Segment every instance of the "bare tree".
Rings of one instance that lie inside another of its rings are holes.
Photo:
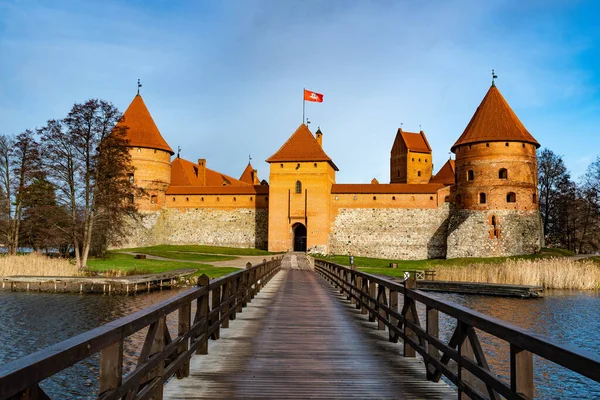
[[[58,121],[49,121],[46,127],[42,129],[45,159],[49,169],[49,179],[57,187],[57,197],[70,213],[70,232],[74,247],[76,262],[80,268],[85,267],[90,251],[96,223],[107,219],[107,214],[113,213],[111,221],[118,225],[118,217],[130,211],[133,205],[127,203],[134,190],[133,184],[127,178],[131,170],[125,127],[116,127],[117,122],[121,119],[121,113],[110,103],[102,100],[93,99],[81,104],[75,104],[65,119]]]

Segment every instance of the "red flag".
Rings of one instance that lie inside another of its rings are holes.
[[[304,99],[305,101],[318,102],[323,102],[323,94],[321,94],[304,89]]]

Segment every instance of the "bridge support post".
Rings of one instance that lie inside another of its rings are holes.
[[[439,336],[439,311],[428,306],[426,308],[426,330],[428,334],[433,337],[438,338]],[[435,368],[430,364],[426,364],[426,376],[427,380],[434,381]],[[439,360],[439,352],[437,348],[432,344],[428,342],[428,353],[430,356]]]
[[[368,285],[369,291],[369,305],[372,310],[376,310],[376,300],[375,300],[377,296],[377,286],[376,282],[370,280]],[[369,320],[370,322],[374,322],[376,318],[375,317],[375,311],[369,311]]]
[[[369,302],[366,295],[369,293],[368,279],[364,277],[361,280],[361,293],[362,303],[361,314],[365,315],[366,314],[368,313],[368,309],[365,306],[369,304]]]
[[[209,305],[209,293],[208,289],[209,281],[209,277],[204,274],[198,278],[198,286],[205,286],[207,289],[206,293],[202,296],[198,298],[197,303],[197,320],[205,318],[205,323],[203,324],[200,332],[201,338],[200,337],[201,342],[197,348],[196,354],[200,355],[204,355],[208,354],[208,330],[209,322],[208,317],[210,312]]]
[[[386,312],[381,306],[382,305],[388,306],[387,302],[386,291],[385,286],[378,284],[377,306],[379,318],[378,319],[378,330],[385,330],[386,326],[384,320],[385,318],[387,321]]]
[[[356,278],[356,289],[357,287],[356,294],[357,298],[356,303],[356,309],[362,309],[363,305],[362,304],[363,297],[362,290],[362,277],[358,276]]]
[[[123,349],[123,343],[120,339],[119,341],[103,349],[100,354],[100,365],[99,388],[99,395],[109,390],[115,389],[121,385],[122,381]]]
[[[392,311],[398,312],[399,301],[398,292],[396,291],[390,290],[389,307],[391,312]],[[398,343],[398,334],[394,332],[390,327],[389,330],[389,341],[394,343]],[[392,326],[398,328],[398,319],[390,314],[389,313],[388,318],[391,327]]]
[[[405,337],[415,340],[417,335],[407,326],[406,321],[415,322],[418,317],[416,314],[416,307],[413,299],[408,296],[407,290],[412,290],[416,289],[416,281],[414,276],[411,272],[409,279],[405,280],[404,284],[405,288],[404,297],[403,311],[402,313],[405,319],[404,327],[404,333]],[[415,349],[404,339],[404,357],[415,357],[416,353]]]
[[[223,304],[223,314],[227,314],[229,312],[230,308],[230,303],[229,303],[231,295],[231,284],[230,282],[226,282],[223,286],[222,293],[222,297],[221,304]],[[232,316],[228,316],[230,317],[225,318],[222,324],[222,328],[227,329],[225,328],[229,328],[229,322]]]
[[[534,398],[533,366],[533,360],[532,353],[522,349],[512,344],[510,346],[511,389],[511,390],[515,392],[523,395],[529,398]]]
[[[346,274],[346,281],[348,286],[347,291],[347,299],[350,300],[351,303],[354,303],[355,300],[354,299],[352,296],[353,289],[352,288],[353,281],[354,276],[353,272],[349,271]]]
[[[214,311],[220,309],[221,299],[221,287],[217,287],[212,290],[212,306],[211,308],[215,314],[209,319],[209,326],[211,326],[218,323],[220,319],[220,311]],[[218,324],[215,330],[212,334],[210,338],[213,340],[218,340],[220,337],[220,327]]]
[[[178,336],[185,335],[189,331],[191,324],[191,304],[187,303],[180,308],[178,312]],[[181,379],[189,376],[189,361],[188,359],[181,367],[177,372],[177,378]],[[178,350],[178,354],[183,354],[189,350],[189,340],[186,340],[179,346]]]

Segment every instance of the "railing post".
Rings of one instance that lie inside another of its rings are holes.
[[[236,319],[237,305],[237,299],[238,283],[238,279],[237,277],[235,278],[230,280],[230,295],[233,296],[233,301],[232,305],[230,302],[230,307],[234,309],[229,319],[232,321]]]
[[[369,297],[373,300],[369,300],[369,304],[372,310],[376,309],[377,286],[375,282],[373,281],[369,281]],[[374,322],[376,318],[375,317],[375,312],[373,311],[369,311],[369,320],[370,322]]]
[[[228,314],[231,307],[229,302],[231,294],[231,281],[227,281],[223,286],[222,291],[222,295],[221,304],[223,304],[223,309],[222,311],[223,315]],[[222,324],[223,329],[229,328],[229,322],[232,316],[228,316],[230,317],[225,318]]]
[[[350,300],[351,303],[354,303],[354,300],[352,296],[352,287],[353,277],[354,275],[352,270],[348,271],[346,271],[347,275],[346,277],[346,281],[348,285],[347,294],[347,299]]]
[[[251,282],[249,269],[253,266],[252,265],[249,261],[246,265],[246,271],[244,271],[242,278],[242,289],[243,287],[242,294],[242,308],[245,308],[250,301],[249,300],[250,282]]]
[[[390,311],[398,312],[399,302],[398,292],[390,289],[390,293],[389,304]],[[391,315],[391,312],[388,316],[389,325],[397,328],[399,322],[397,318]],[[398,343],[398,335],[391,329],[389,329],[389,341],[394,343]]]
[[[461,329],[465,330],[464,334],[464,338],[459,348],[459,353],[462,358],[466,358],[474,362],[476,362],[475,360],[474,351],[470,341],[466,333],[466,329],[467,327],[463,325]],[[458,368],[458,377],[460,381],[468,384],[472,387],[477,383],[478,379],[470,372],[464,368],[459,365]],[[459,389],[459,400],[469,400],[472,398]],[[458,324],[462,324],[460,321]]]
[[[534,397],[533,365],[533,357],[531,352],[522,349],[512,344],[510,346],[510,359],[511,381],[511,389],[512,391],[530,398]]]
[[[165,330],[168,329],[166,323],[166,316],[159,318],[156,333],[153,339],[149,355],[150,357],[155,354],[160,353],[165,349]],[[154,367],[148,374],[148,382],[155,378],[164,376],[165,368],[164,362]],[[155,400],[162,400],[164,385],[160,384],[154,389],[150,399]]]
[[[415,316],[413,315],[413,311],[414,307],[412,305],[413,300],[408,295],[408,290],[412,290],[416,289],[416,281],[414,275],[411,273],[408,279],[404,280],[404,301],[403,310],[405,310],[404,316],[405,320],[403,327],[405,336],[411,339],[416,339],[416,335],[411,329],[407,327],[406,321],[415,322]],[[404,339],[404,357],[415,357],[416,353],[415,349]]]
[[[380,306],[383,305],[388,306],[387,301],[386,292],[386,288],[382,284],[378,284],[378,291],[377,300],[378,306],[377,306],[379,318],[377,319],[378,323],[378,330],[385,330],[386,328],[385,321],[384,323],[383,319],[387,319],[386,316],[386,311]]]
[[[180,307],[178,311],[178,335],[180,336],[184,335],[188,332],[190,328],[191,318],[191,303],[187,303]],[[181,367],[177,372],[177,378],[181,379],[189,376],[189,359],[184,362],[184,363]],[[181,344],[178,349],[178,354],[181,354],[189,350],[189,338]]]
[[[212,305],[211,310],[213,310],[211,314],[213,314],[210,319],[209,325],[211,326],[216,323],[220,320],[220,315],[221,315],[219,310],[221,302],[221,287],[215,287],[212,291]],[[216,330],[211,334],[211,340],[218,340],[220,337],[220,326],[217,326]]]
[[[208,287],[210,279],[207,275],[203,274],[198,279],[198,286],[203,286],[207,289],[205,294],[199,297],[197,305],[198,309],[197,314],[200,319],[205,318],[205,322],[200,332],[202,336],[202,341],[196,351],[196,354],[203,355],[208,354],[208,335],[207,335],[209,323],[208,318],[210,310],[209,309],[209,294]]]
[[[438,310],[427,306],[426,309],[426,330],[428,335],[435,338],[439,338],[439,314]],[[428,354],[432,357],[439,360],[439,352],[437,348],[432,344],[428,342]],[[435,368],[432,364],[426,365],[426,376],[427,380],[433,381],[434,379]]]
[[[99,388],[99,395],[109,390],[115,389],[122,384],[123,347],[123,343],[120,339],[118,342],[114,343],[103,349],[100,354],[100,365]]]
[[[362,292],[362,277],[358,276],[357,275],[355,284],[357,289],[355,293],[357,297],[356,304],[356,309],[362,309],[362,301],[363,297]]]
[[[364,276],[362,279],[361,293],[362,303],[361,314],[365,315],[366,314],[368,313],[368,309],[364,306],[369,305],[369,302],[367,298],[367,294],[369,293],[368,279]]]

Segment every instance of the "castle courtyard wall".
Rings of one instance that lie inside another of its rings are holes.
[[[450,208],[448,204],[444,204],[439,207],[429,208],[339,208],[331,229],[329,240],[329,252],[333,254],[395,259],[414,259],[443,258],[446,254],[446,244],[447,226]],[[425,202],[433,202],[427,194]]]

